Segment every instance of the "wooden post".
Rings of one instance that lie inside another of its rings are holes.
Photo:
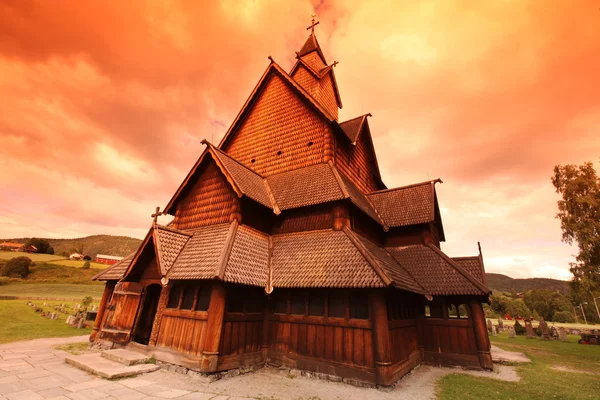
[[[261,350],[263,361],[266,361],[269,345],[269,327],[270,323],[269,318],[269,313],[270,313],[268,300],[266,302],[265,300],[262,333]]]
[[[490,349],[491,348],[486,325],[486,321],[482,306],[480,302],[476,300],[471,300],[469,305],[470,305],[471,316],[473,323],[473,327],[478,351],[478,355],[480,366],[485,369],[493,370],[493,364]]]
[[[103,320],[108,301],[112,294],[115,286],[115,282],[108,281],[105,286],[98,310],[98,312],[95,320],[93,329],[90,335],[89,341],[92,342],[95,340],[96,336],[102,325],[102,320]]]
[[[172,284],[169,284],[168,287],[161,287],[161,293],[159,299],[155,316],[153,323],[152,330],[149,341],[149,346],[155,346],[157,342],[159,332],[162,319],[162,316],[167,304],[170,291]]]
[[[201,372],[215,372],[217,368],[220,341],[223,324],[223,320],[225,311],[226,289],[222,281],[214,281],[212,289],[208,313],[207,330],[202,359],[201,368]]]
[[[376,377],[376,384],[389,385],[394,382],[388,382],[391,378],[391,352],[390,337],[387,313],[386,301],[383,290],[374,290],[369,294],[370,310],[370,314],[372,323],[374,352],[375,357]]]
[[[348,204],[344,202],[337,202],[333,207],[333,230],[341,230],[345,226],[350,228],[350,218]]]

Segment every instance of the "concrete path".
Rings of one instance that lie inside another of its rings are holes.
[[[11,399],[33,400],[44,399],[65,400],[124,399],[132,400],[145,399],[163,399],[168,398],[206,400],[244,400],[257,399],[280,400],[317,399],[356,400],[360,399],[389,400],[395,399],[416,400],[435,399],[436,383],[440,377],[453,373],[465,373],[483,377],[513,381],[519,379],[513,367],[501,366],[495,372],[467,371],[456,368],[438,368],[426,366],[419,367],[401,381],[395,388],[388,391],[355,387],[341,383],[317,380],[301,376],[294,376],[274,368],[264,368],[255,372],[210,383],[203,379],[162,370],[136,377],[117,380],[107,380],[93,376],[65,363],[64,359],[68,353],[54,349],[56,345],[70,343],[87,342],[88,336],[69,338],[53,338],[11,343],[0,345],[0,400]]]

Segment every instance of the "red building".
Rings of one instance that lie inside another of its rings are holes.
[[[96,254],[95,262],[104,264],[111,265],[115,264],[123,259],[123,257],[107,255],[99,254],[97,256]]]

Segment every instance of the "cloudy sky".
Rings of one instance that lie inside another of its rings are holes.
[[[482,243],[487,270],[517,277],[543,276],[568,279],[568,263],[577,249],[561,243],[560,223],[555,218],[557,197],[550,182],[553,165],[600,160],[600,4],[597,0],[553,1],[522,0],[474,1],[244,1],[121,1],[107,2],[1,0],[0,11],[0,238],[29,236],[78,237],[100,233],[143,237],[150,224],[154,207],[165,205],[202,151],[201,138],[218,143],[266,67],[269,55],[288,70],[305,39],[311,14],[316,13],[321,22],[315,31],[329,61],[337,60],[336,74],[344,105],[340,120],[371,112],[370,122],[384,180],[391,187],[441,177],[445,182],[438,187],[447,240],[442,249],[453,256],[477,254],[477,240]]]

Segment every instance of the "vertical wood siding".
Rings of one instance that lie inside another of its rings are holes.
[[[200,356],[204,347],[207,325],[207,312],[191,312],[187,313],[179,311],[179,315],[173,310],[167,310],[162,314],[161,324],[156,344],[159,347],[166,347],[183,353]]]
[[[471,320],[450,319],[446,320],[433,318],[424,318],[421,325],[423,329],[421,333],[423,346],[425,351],[454,354],[471,355],[477,355],[477,350],[473,327]]]
[[[376,173],[376,167],[374,155],[370,146],[370,133],[367,131],[361,133],[355,146],[351,144],[346,139],[338,140],[336,150],[336,159],[335,163],[341,172],[354,182],[357,187],[364,193],[368,193],[380,189],[377,185],[375,177]]]
[[[239,209],[239,200],[225,177],[220,171],[213,161],[210,161],[199,175],[195,183],[188,193],[178,206],[173,224],[173,228],[184,229],[192,229],[203,226],[221,223],[228,222],[232,211],[236,208]]]
[[[409,320],[389,321],[390,331],[391,353],[391,360],[393,364],[407,360],[412,353],[418,350],[417,329],[417,325],[416,320],[411,319]]]
[[[325,131],[331,129],[323,118],[314,111],[277,75],[272,75],[266,83],[264,88],[237,131],[224,149],[228,154],[249,168],[265,176],[323,162],[323,140]]]
[[[239,355],[261,351],[261,344],[263,325],[263,314],[245,314],[237,318],[232,318],[226,314],[224,321],[219,350],[219,356]]]
[[[304,208],[297,210],[293,210],[285,211],[279,216],[274,225],[272,234],[276,234],[311,230],[315,230],[331,228],[333,225],[333,212],[331,203],[317,206]]]

